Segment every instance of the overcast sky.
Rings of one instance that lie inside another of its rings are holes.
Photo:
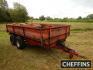
[[[66,17],[70,17],[74,18],[72,17],[77,18],[79,16],[85,17],[86,16],[89,14],[93,13],[93,0],[7,0],[9,5],[9,7],[13,7],[13,3],[16,2],[17,2],[25,6],[27,9],[29,15],[34,17],[38,17],[42,15],[46,16],[50,16],[55,18],[56,17],[61,18]]]

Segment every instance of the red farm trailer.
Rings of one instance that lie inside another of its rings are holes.
[[[34,23],[32,24],[7,24],[6,27],[7,31],[10,35],[10,40],[13,46],[14,44],[18,49],[22,49],[25,48],[25,44],[27,44],[35,46],[41,46],[47,48],[58,48],[65,52],[69,54],[70,58],[71,58],[74,56],[72,55],[81,56],[73,50],[65,46],[64,43],[66,40],[66,39],[70,34],[70,25],[54,24],[38,24]]]

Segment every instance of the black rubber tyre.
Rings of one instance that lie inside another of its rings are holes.
[[[12,45],[16,45],[16,36],[12,34],[11,36],[10,34],[10,41]]]
[[[19,36],[17,37],[16,38],[16,47],[19,49],[24,49],[25,47],[25,43],[23,38]]]

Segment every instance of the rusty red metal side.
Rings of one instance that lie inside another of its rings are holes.
[[[68,36],[69,36],[70,32],[70,25],[62,25],[58,24],[60,25],[56,24],[58,25],[48,24],[36,24],[38,25],[34,24],[24,24],[26,25],[18,24],[8,24],[7,26],[7,30],[9,33],[13,33],[20,36],[25,37],[25,38],[27,42],[28,43],[33,45],[37,45],[47,47],[49,48],[50,46],[50,48],[55,47],[56,43],[57,40],[61,40],[65,41]]]

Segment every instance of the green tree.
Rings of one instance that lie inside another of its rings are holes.
[[[26,8],[22,5],[18,3],[14,3],[14,9],[9,9],[10,14],[12,19],[12,21],[17,22],[25,22],[28,18],[28,14]]]
[[[89,19],[93,19],[93,14],[90,14],[86,17]]]
[[[10,14],[8,12],[8,5],[6,0],[0,0],[0,21],[3,22],[10,21]]]
[[[68,17],[64,17],[63,20],[63,22],[67,22],[69,18]]]
[[[39,17],[39,20],[44,21],[42,20],[46,20],[45,19],[44,15],[43,15]]]
[[[6,0],[0,0],[0,8],[7,9],[8,9],[8,5]]]
[[[49,21],[53,21],[53,19],[49,16],[48,15],[45,19]]]
[[[79,20],[83,18],[81,17],[80,15],[77,19]]]

